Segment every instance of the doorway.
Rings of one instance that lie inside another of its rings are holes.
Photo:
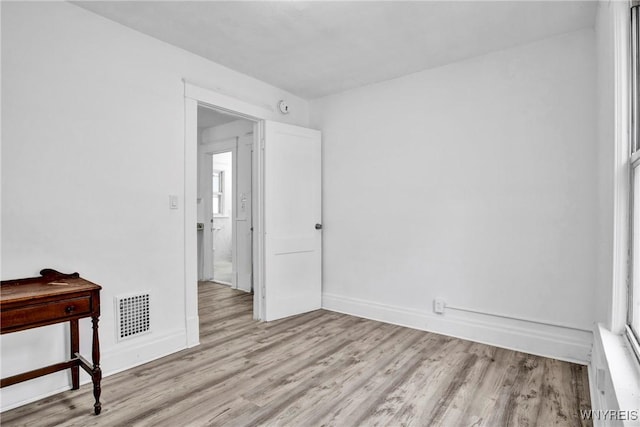
[[[184,81],[185,123],[184,147],[185,171],[184,189],[185,317],[188,347],[199,345],[198,282],[198,235],[193,224],[197,222],[199,209],[196,200],[200,199],[197,187],[200,158],[197,153],[204,133],[198,127],[198,107],[205,107],[236,119],[242,119],[252,124],[253,132],[251,143],[253,149],[251,175],[252,249],[253,319],[269,321],[321,308],[321,229],[321,133],[316,130],[269,120],[275,114],[273,109],[246,102]]]
[[[233,191],[233,176],[235,171],[233,167],[234,156],[232,151],[228,151],[211,155],[212,171],[211,177],[212,183],[211,202],[211,215],[209,219],[212,245],[212,253],[205,254],[205,256],[212,256],[212,264],[211,281],[237,288],[237,281],[234,272],[234,252],[237,248],[234,236],[236,230],[234,230],[235,200],[237,195]]]
[[[219,111],[204,105],[198,105],[198,146],[197,150],[198,166],[197,198],[198,246],[198,280],[201,287],[211,284],[223,285],[235,290],[249,293],[253,292],[253,258],[252,171],[253,165],[252,158],[254,142],[254,125],[252,121]]]

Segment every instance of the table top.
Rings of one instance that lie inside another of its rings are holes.
[[[95,284],[80,277],[76,274],[67,275],[51,270],[42,270],[47,273],[40,277],[2,281],[0,284],[0,303],[27,301],[38,298],[76,293],[86,291],[100,290],[101,286]]]

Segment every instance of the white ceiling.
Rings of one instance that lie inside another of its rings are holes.
[[[471,57],[594,25],[596,2],[592,1],[501,1],[493,2],[433,1],[411,2],[399,1],[379,2],[357,1],[304,2],[242,1],[82,1],[75,4],[134,29],[286,90],[307,99],[311,99],[404,75]]]
[[[207,107],[198,106],[197,115],[197,124],[198,128],[206,128],[218,126],[222,124],[228,123],[233,121],[238,120],[238,117],[222,113]]]

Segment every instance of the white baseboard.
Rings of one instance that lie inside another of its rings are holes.
[[[102,353],[100,366],[103,372],[103,378],[163,357],[186,348],[186,333],[184,329],[176,329],[160,334],[150,334],[134,339],[120,343]],[[40,390],[27,398],[12,402],[6,402],[7,398],[3,399],[1,412],[16,408],[71,389],[68,375],[60,378],[59,382],[54,378],[55,385],[47,383],[49,389],[45,391]],[[89,376],[81,369],[80,380],[81,385],[91,382]],[[21,384],[30,384],[26,382]]]
[[[31,396],[27,399],[24,399],[17,402],[12,402],[8,404],[3,404],[0,412],[4,412],[24,405],[30,403],[37,401],[71,389],[71,385],[67,385],[54,389],[48,390],[44,392]]]
[[[186,333],[184,329],[175,329],[166,332],[160,335],[155,335],[151,334],[135,340],[122,342],[106,351],[102,353],[101,362],[101,366],[103,373],[103,377],[115,374],[149,362],[174,353],[186,348]]]
[[[463,313],[445,310],[445,314],[437,314],[333,294],[324,293],[322,303],[324,309],[370,319],[473,341],[499,347],[581,364],[589,364],[593,333],[566,327],[546,325],[525,320],[514,320],[489,314]]]
[[[187,326],[186,337],[187,341],[186,344],[187,348],[191,348],[200,344],[199,339],[199,316],[192,316],[187,318]]]

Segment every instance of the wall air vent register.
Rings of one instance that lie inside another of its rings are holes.
[[[116,297],[117,335],[118,341],[132,338],[150,332],[150,292]]]

